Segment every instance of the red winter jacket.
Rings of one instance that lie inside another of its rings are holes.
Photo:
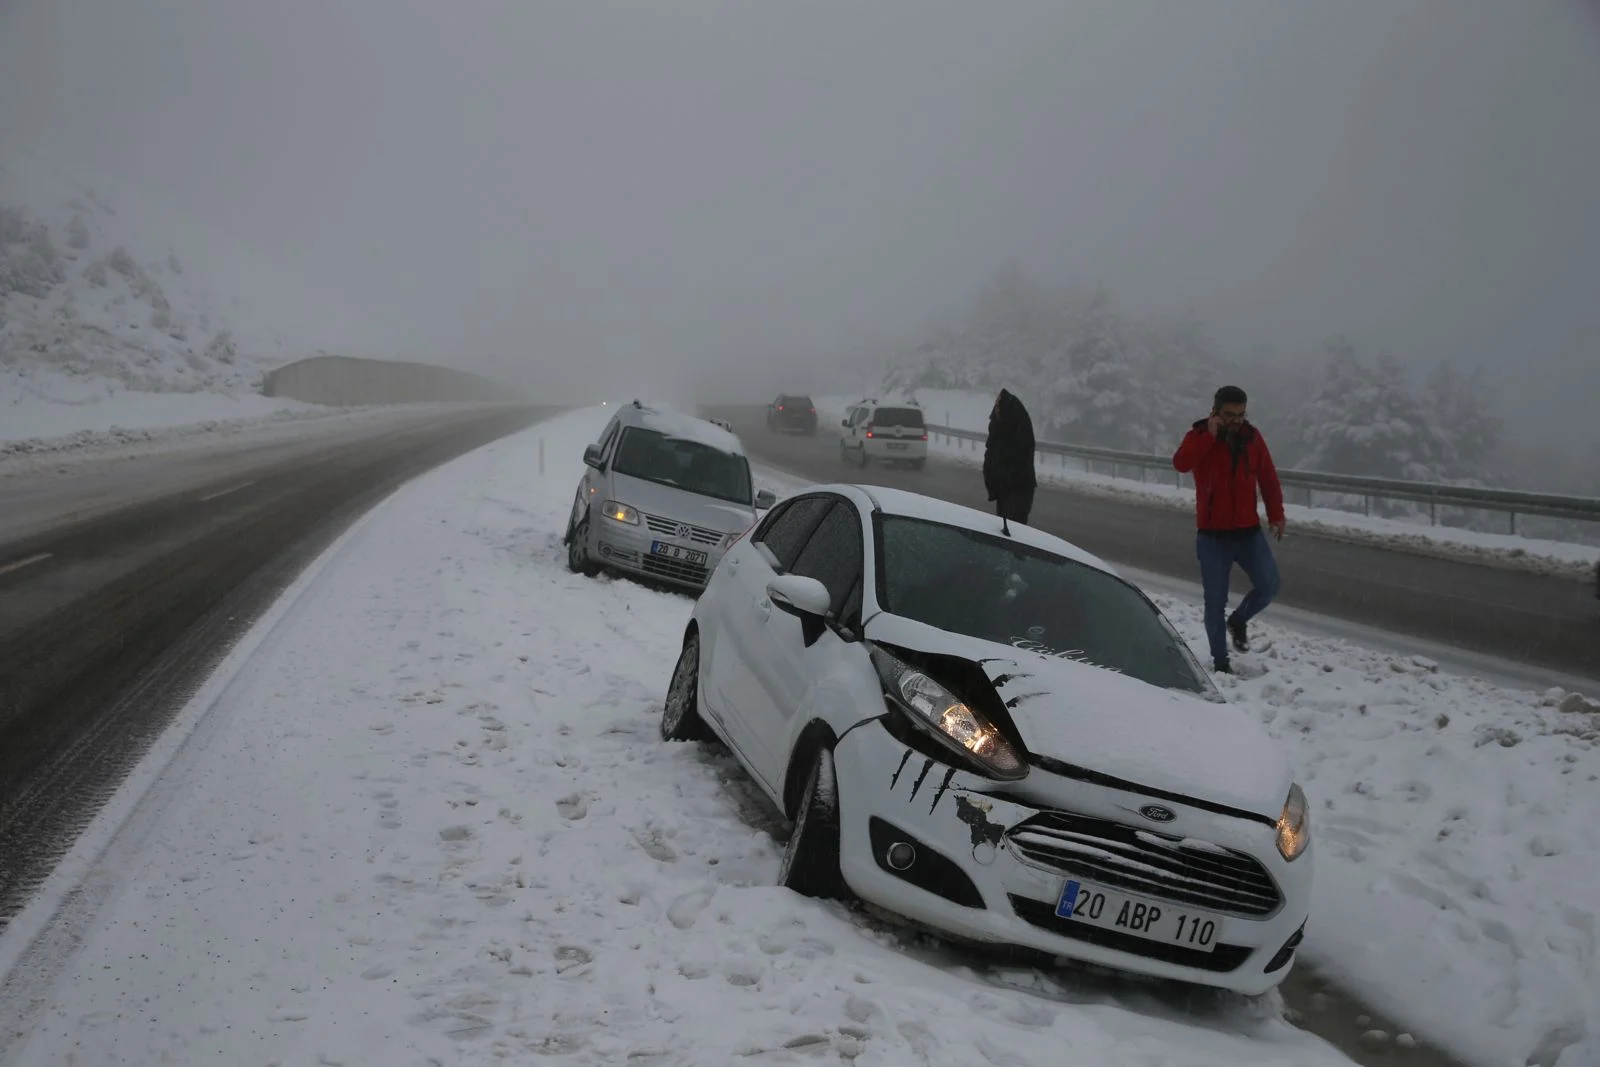
[[[1203,419],[1193,424],[1173,456],[1173,465],[1180,473],[1193,473],[1196,485],[1197,526],[1201,530],[1221,531],[1251,529],[1260,525],[1257,503],[1257,488],[1266,505],[1269,523],[1285,522],[1282,490],[1270,452],[1262,435],[1247,421],[1241,426],[1235,447],[1211,433]]]

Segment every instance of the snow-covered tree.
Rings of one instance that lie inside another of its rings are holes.
[[[1174,441],[1194,419],[1202,417],[1209,411],[1212,396],[1221,384],[1236,383],[1236,367],[1223,354],[1220,346],[1199,314],[1191,309],[1180,314],[1155,317],[1142,325],[1139,331],[1143,350],[1148,354],[1149,410],[1153,418]]]
[[[1108,291],[1101,287],[1085,309],[1066,354],[1069,375],[1043,391],[1055,432],[1069,442],[1132,450],[1148,447],[1152,443],[1154,426],[1147,398],[1155,385],[1141,370],[1147,361],[1116,308]]]
[[[1422,481],[1441,480],[1446,474],[1450,452],[1449,442],[1435,422],[1430,408],[1412,391],[1398,362],[1388,355],[1380,356],[1372,367],[1362,363],[1349,339],[1339,335],[1326,345],[1327,360],[1323,382],[1303,415],[1305,454],[1300,463],[1309,469]]]
[[[68,240],[68,246],[75,250],[84,250],[88,248],[90,243],[90,235],[86,224],[80,214],[75,213],[67,226]]]
[[[1442,430],[1451,448],[1450,474],[1455,477],[1484,478],[1502,438],[1505,425],[1490,411],[1482,366],[1464,375],[1448,362],[1441,362],[1428,378],[1428,400],[1438,425]]]

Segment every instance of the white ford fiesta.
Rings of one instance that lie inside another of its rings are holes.
[[[920,495],[877,487],[833,485],[811,488],[779,504],[728,551],[697,602],[665,700],[661,734],[670,741],[719,737],[795,826],[779,871],[782,883],[809,896],[857,898],[948,935],[1025,947],[1131,972],[1259,994],[1284,980],[1303,935],[1313,877],[1307,803],[1283,750],[1242,710],[1224,701],[1188,647],[1152,602],[1104,563],[1055,536]]]

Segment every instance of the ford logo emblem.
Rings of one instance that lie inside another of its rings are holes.
[[[1176,817],[1174,811],[1159,805],[1147,805],[1139,808],[1139,813],[1144,817],[1153,821],[1161,823],[1171,822]]]

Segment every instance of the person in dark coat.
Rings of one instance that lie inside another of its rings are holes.
[[[1005,389],[1000,389],[990,416],[983,467],[983,477],[989,500],[996,502],[997,514],[1004,519],[1026,524],[1030,515],[1037,483],[1034,466],[1035,438],[1030,416],[1020,399]]]

